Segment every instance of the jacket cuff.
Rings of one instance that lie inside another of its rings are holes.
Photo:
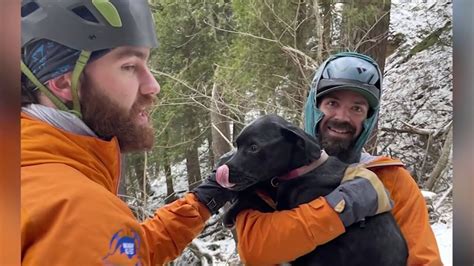
[[[208,220],[210,218],[211,214],[209,210],[204,204],[199,201],[197,197],[194,193],[190,192],[191,193],[186,193],[184,197],[188,203],[195,207],[198,211],[204,222]]]

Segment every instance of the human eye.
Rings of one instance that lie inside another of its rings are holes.
[[[326,103],[326,105],[332,107],[336,107],[337,105],[337,101],[335,100],[328,100]]]
[[[121,66],[122,70],[126,71],[133,72],[136,70],[136,66],[132,64],[125,64],[127,65],[123,65],[122,68]]]
[[[361,114],[365,114],[365,113],[367,109],[365,106],[361,106],[358,105],[354,106],[353,105],[352,110],[356,113]]]

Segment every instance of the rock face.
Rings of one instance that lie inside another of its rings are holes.
[[[391,45],[389,50],[391,53],[386,62],[379,127],[378,142],[378,152],[400,158],[407,166],[420,185],[425,184],[440,157],[447,134],[452,124],[453,115],[452,94],[452,3],[448,1],[400,1],[392,1],[390,33],[389,41]],[[452,180],[452,162],[449,160],[447,170],[443,172],[442,179],[436,184],[439,189],[444,190]]]

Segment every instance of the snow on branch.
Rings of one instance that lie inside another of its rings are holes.
[[[454,185],[450,184],[449,188],[446,190],[440,198],[433,206],[434,211],[435,211],[440,207],[442,203],[445,199],[451,192],[453,188],[453,186]]]
[[[450,125],[449,130],[449,131],[446,137],[442,150],[441,154],[433,170],[430,175],[426,184],[426,186],[429,190],[433,190],[434,188],[436,183],[441,176],[444,170],[448,167],[449,167],[449,158],[451,153],[452,147],[453,137],[452,128]]]
[[[404,121],[399,121],[406,126],[406,128],[382,127],[379,129],[382,131],[388,132],[407,133],[422,135],[426,135],[427,136],[431,135],[435,137],[440,134],[446,133],[450,128],[452,124],[452,121],[450,121],[445,125],[438,129],[429,129],[419,128]]]
[[[198,239],[194,239],[188,246],[192,252],[196,255],[196,257],[200,258],[202,266],[214,265],[214,261],[213,256],[214,255],[209,252],[211,251],[206,248],[206,243]]]

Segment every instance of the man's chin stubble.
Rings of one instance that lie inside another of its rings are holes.
[[[320,141],[323,148],[329,155],[336,156],[340,154],[341,153],[347,152],[351,146],[352,141],[340,139],[333,138],[323,137]]]

